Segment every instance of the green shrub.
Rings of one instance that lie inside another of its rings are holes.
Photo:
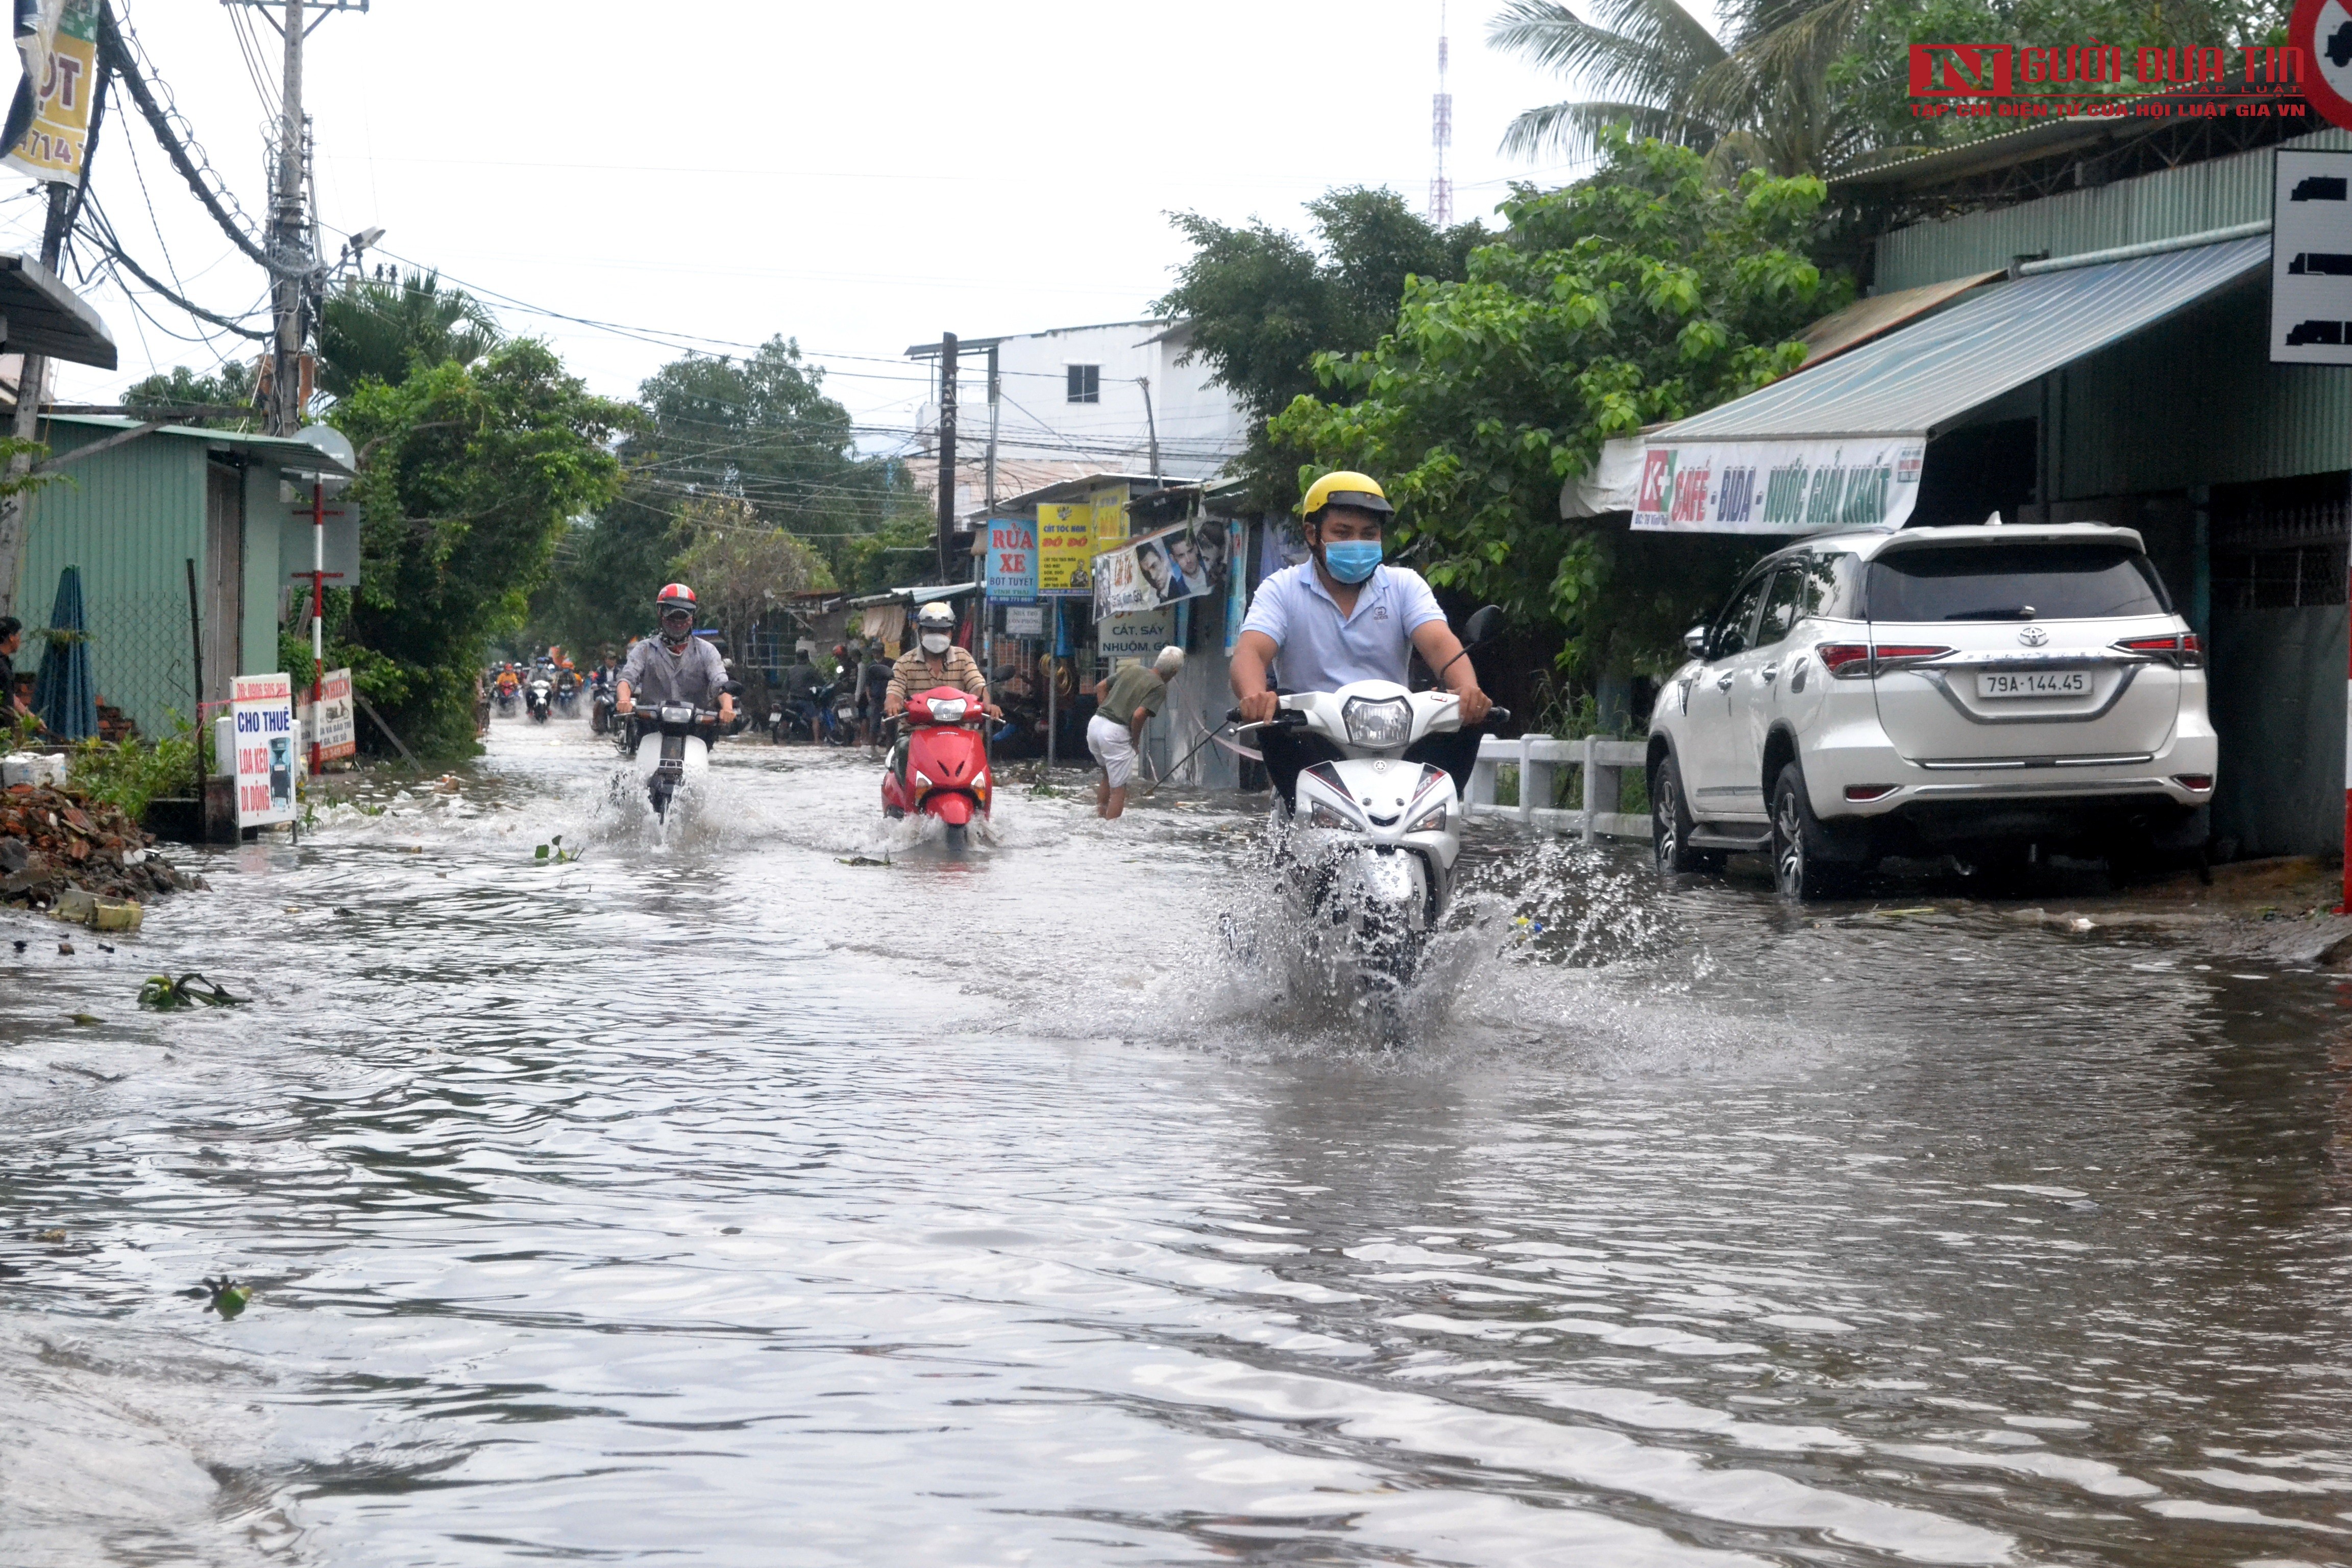
[[[116,744],[92,740],[79,743],[68,752],[69,783],[96,801],[114,806],[136,821],[143,816],[149,803],[156,797],[185,794],[194,779],[195,731],[181,719],[173,735],[151,742],[134,735]]]

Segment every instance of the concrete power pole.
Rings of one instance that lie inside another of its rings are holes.
[[[958,337],[952,333],[942,333],[939,364],[940,384],[938,503],[937,542],[941,584],[956,582],[953,563],[956,488]]]
[[[271,396],[268,412],[268,432],[280,436],[293,435],[304,424],[299,363],[306,333],[305,313],[308,264],[313,261],[304,213],[303,189],[305,126],[302,106],[306,0],[284,0],[283,24],[282,113],[268,249],[278,270],[272,282],[275,325]]]

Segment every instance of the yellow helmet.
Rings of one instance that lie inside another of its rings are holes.
[[[1358,471],[1339,471],[1324,475],[1310,486],[1302,503],[1301,512],[1307,521],[1317,521],[1325,510],[1335,505],[1370,511],[1386,518],[1395,511],[1377,481]]]

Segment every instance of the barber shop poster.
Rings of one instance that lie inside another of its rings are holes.
[[[1132,541],[1118,550],[1097,555],[1093,561],[1096,618],[1139,613],[1218,592],[1226,582],[1230,536],[1223,521],[1202,521],[1162,530]]]

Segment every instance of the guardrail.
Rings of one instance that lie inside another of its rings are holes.
[[[1607,740],[1595,736],[1571,740],[1530,735],[1513,740],[1483,737],[1465,807],[1471,816],[1514,819],[1528,826],[1580,835],[1588,843],[1601,836],[1648,838],[1652,829],[1648,815],[1591,809],[1594,802],[1618,803],[1623,773],[1645,769],[1647,750],[1645,742]],[[1570,810],[1536,803],[1557,799],[1559,770],[1565,766],[1582,769],[1584,808]],[[1496,787],[1500,770],[1507,765],[1517,770],[1518,805],[1496,805]]]

